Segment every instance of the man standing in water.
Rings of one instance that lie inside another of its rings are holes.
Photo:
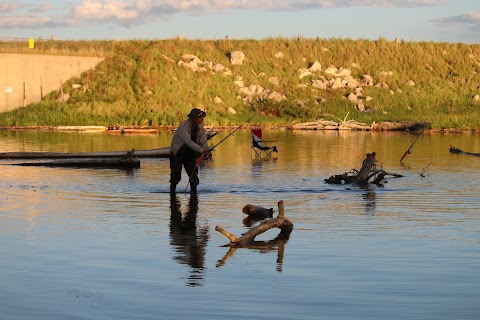
[[[196,193],[199,182],[196,160],[201,153],[206,157],[211,157],[211,153],[208,146],[206,133],[203,126],[203,120],[207,113],[195,107],[188,115],[188,119],[182,122],[177,129],[173,137],[171,145],[170,166],[171,171],[170,182],[170,194],[176,193],[176,185],[180,182],[181,178],[182,164],[190,179],[191,192]]]

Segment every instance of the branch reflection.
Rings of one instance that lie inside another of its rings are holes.
[[[248,245],[244,245],[240,247],[230,247],[229,249],[222,259],[218,260],[216,267],[220,267],[225,265],[227,260],[233,256],[237,249],[242,248],[250,249],[258,251],[260,253],[268,253],[271,251],[277,251],[276,270],[278,272],[283,272],[283,261],[285,250],[285,246],[288,241],[290,234],[291,233],[281,232],[273,240],[267,241],[254,241]]]
[[[177,262],[191,267],[190,274],[186,283],[187,286],[202,286],[205,278],[205,259],[206,247],[209,239],[208,226],[198,228],[196,219],[198,210],[198,196],[194,194],[190,196],[187,212],[186,212],[184,218],[181,211],[181,204],[179,198],[172,194],[171,201],[170,207],[171,211],[170,226],[170,242],[176,254],[173,259]]]

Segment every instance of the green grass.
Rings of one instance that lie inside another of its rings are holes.
[[[185,116],[192,107],[207,109],[208,115],[204,122],[208,125],[238,125],[257,110],[263,110],[262,115],[255,120],[260,125],[288,125],[294,120],[298,122],[311,121],[320,118],[337,121],[345,117],[369,124],[382,121],[424,121],[434,128],[480,129],[480,103],[472,98],[480,92],[480,45],[421,42],[394,42],[385,40],[309,39],[270,38],[263,40],[180,40],[82,41],[45,41],[34,50],[35,54],[73,54],[106,57],[104,61],[78,78],[68,80],[63,87],[70,97],[66,103],[55,102],[60,92],[51,92],[42,102],[31,104],[24,108],[0,114],[0,124],[21,126],[42,125],[108,125],[115,124],[152,126],[177,125],[180,118]],[[312,88],[311,81],[322,77],[331,78],[321,72],[299,80],[299,69],[309,68],[317,60],[324,68],[333,66],[350,69],[354,79],[361,80],[363,75],[372,75],[375,86],[363,86],[364,96],[371,96],[372,100],[364,103],[369,112],[360,112],[346,98],[354,89],[323,90]],[[284,95],[288,98],[278,103],[256,96],[246,103],[241,99],[245,97],[234,83],[235,77],[242,77],[246,87],[253,84]],[[184,54],[195,54],[200,60],[222,65],[231,70],[232,76],[210,71],[196,72],[176,64]],[[244,51],[246,59],[242,65],[230,65],[229,53],[236,50]],[[72,83],[81,83],[88,90],[72,89]],[[269,82],[269,77],[278,77],[278,85]],[[235,116],[227,111],[229,106],[239,112]],[[285,54],[283,60],[273,57],[278,52]],[[214,102],[216,95],[222,99],[221,105]],[[407,85],[409,80],[416,82],[414,88]],[[304,84],[308,88],[297,88]]]

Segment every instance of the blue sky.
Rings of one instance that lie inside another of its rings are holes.
[[[408,41],[419,41],[480,43],[480,0],[303,0],[299,1],[285,0],[67,0],[29,1],[25,0],[1,0],[0,5],[0,40],[7,38],[49,38],[53,35],[58,40],[161,39],[173,38],[180,34],[186,39],[222,39],[226,37],[238,39],[264,39],[272,37],[295,37],[301,34],[305,38],[324,38],[377,39],[381,37],[392,40],[398,38]]]

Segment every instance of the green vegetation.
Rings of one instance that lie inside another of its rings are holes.
[[[346,117],[368,124],[383,121],[412,121],[425,122],[434,128],[480,129],[480,102],[473,98],[480,93],[480,45],[421,42],[394,42],[385,40],[313,39],[301,39],[272,38],[263,40],[193,40],[69,41],[45,41],[35,53],[50,54],[70,52],[71,54],[105,56],[105,60],[94,69],[86,72],[79,78],[71,79],[64,85],[64,92],[70,96],[66,102],[57,102],[60,92],[51,92],[42,102],[31,104],[24,108],[0,114],[0,123],[4,125],[28,126],[33,125],[109,125],[116,124],[150,126],[175,125],[195,106],[208,110],[207,125],[239,125],[256,110],[263,110],[262,116],[256,117],[256,123],[266,125],[288,125],[294,120],[298,123],[320,118],[337,121]],[[321,89],[312,86],[312,80],[333,78],[322,71],[331,66],[351,70],[351,76],[361,83],[364,75],[372,76],[374,85],[362,85],[364,111],[346,98],[355,88]],[[245,86],[256,85],[285,96],[284,100],[277,102],[261,95],[253,95],[246,103],[242,99],[247,97],[234,82],[240,76]],[[180,66],[177,62],[186,54],[192,54],[207,63],[203,71]],[[316,61],[321,64],[323,70],[300,79],[300,69],[307,69]],[[245,59],[242,65],[231,65],[228,55],[233,51],[245,52]],[[217,63],[231,70],[231,76],[212,69]],[[230,107],[238,111],[236,115],[226,111]],[[82,84],[81,88],[73,88],[72,84]],[[283,58],[275,57],[278,52],[283,53]],[[276,77],[277,83],[270,81],[270,77]],[[219,97],[222,102],[216,104],[215,97]],[[411,80],[414,86],[406,84]]]

